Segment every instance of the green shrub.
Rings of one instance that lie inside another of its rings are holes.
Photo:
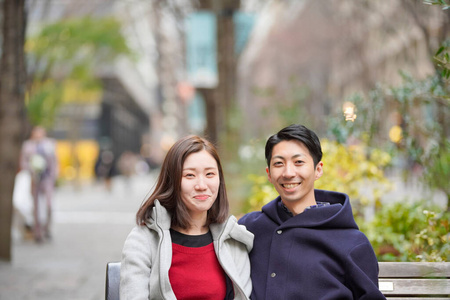
[[[371,242],[379,261],[449,261],[450,257],[450,241],[449,228],[450,213],[445,211],[438,213],[441,209],[434,207],[430,207],[421,202],[413,203],[408,203],[404,201],[384,206],[375,214],[374,219],[369,223],[364,223],[360,222],[362,231],[365,232]]]

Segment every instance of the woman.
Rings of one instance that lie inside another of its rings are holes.
[[[32,130],[30,138],[24,142],[21,153],[21,158],[20,162],[22,170],[26,171],[31,177],[31,190],[33,201],[33,214],[34,218],[33,233],[35,241],[39,243],[43,242],[44,238],[51,238],[50,228],[51,220],[53,194],[56,180],[58,176],[58,163],[56,153],[56,145],[54,140],[48,137],[45,128],[40,126],[35,126]],[[45,199],[46,213],[45,223],[43,225],[39,214],[40,210],[40,195],[43,195]]]
[[[138,225],[131,232],[125,242],[122,255],[120,290],[121,300],[138,299],[248,299],[252,289],[248,253],[253,245],[253,235],[242,226],[238,225],[234,216],[228,217],[229,207],[221,164],[215,147],[208,141],[197,136],[188,136],[177,141],[168,152],[162,165],[160,174],[154,191],[137,212],[136,220]]]

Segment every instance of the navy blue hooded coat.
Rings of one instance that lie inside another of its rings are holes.
[[[365,235],[360,231],[354,220],[349,198],[346,194],[320,190],[315,190],[315,197],[317,202],[328,202],[332,205],[308,209],[292,218],[282,209],[280,196],[264,206],[261,211],[249,213],[242,217],[239,222],[255,235],[253,249],[250,253],[251,267],[251,276],[253,284],[252,299],[261,300],[285,299],[306,300],[333,299],[385,299],[378,287],[378,263],[372,247]]]

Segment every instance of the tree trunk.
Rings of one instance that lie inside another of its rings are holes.
[[[3,0],[3,49],[0,65],[0,173],[3,177],[0,181],[0,260],[11,261],[11,233],[12,213],[13,209],[12,200],[15,176],[19,166],[19,158],[21,146],[24,139],[25,125],[25,106],[24,101],[26,77],[24,59],[24,45],[26,22],[26,16],[24,4],[25,0]]]
[[[214,144],[217,144],[218,140],[217,123],[217,114],[218,110],[216,101],[217,102],[214,89],[198,88],[197,90],[202,96],[205,102],[206,112],[206,126],[204,134],[206,138]]]
[[[235,83],[236,77],[236,59],[234,49],[234,30],[233,15],[240,7],[240,0],[225,0],[221,1],[213,0],[201,0],[199,3],[199,9],[205,10],[209,10],[215,13],[217,17],[217,58],[219,82],[217,87],[211,90],[203,89],[198,89],[205,101],[206,105],[206,113],[207,123],[206,134],[211,141],[218,144],[223,133],[227,134],[227,122],[231,108],[232,108],[236,93]]]
[[[236,96],[236,66],[235,43],[234,29],[233,14],[239,10],[240,6],[240,0],[228,0],[219,2],[222,5],[216,13],[218,17],[217,20],[217,43],[218,51],[217,55],[218,59],[218,63],[219,83],[216,91],[218,108],[222,112],[219,116],[218,121],[218,133],[221,134],[223,133],[228,134],[228,121],[230,116],[230,112],[234,105]]]

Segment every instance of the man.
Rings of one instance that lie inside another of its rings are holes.
[[[370,243],[366,237],[358,228],[354,220],[348,196],[342,193],[314,189],[314,182],[322,176],[323,172],[322,152],[320,142],[315,133],[302,125],[290,125],[268,139],[265,150],[268,178],[280,195],[259,211],[247,214],[240,219],[239,223],[245,225],[255,236],[253,249],[250,254],[253,288],[252,299],[262,300],[285,299],[385,299],[378,287],[378,263]]]

